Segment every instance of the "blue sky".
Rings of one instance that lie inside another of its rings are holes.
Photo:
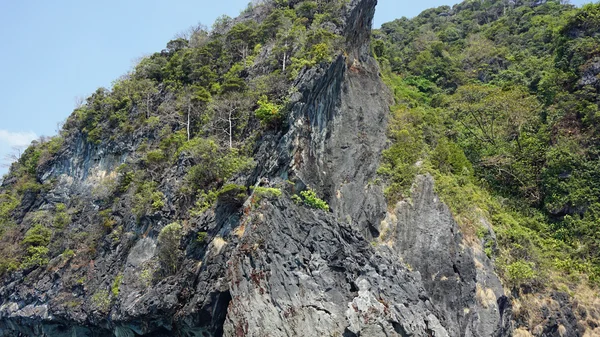
[[[0,1],[0,40],[3,46],[0,59],[3,70],[0,77],[0,162],[13,146],[24,146],[39,135],[52,135],[56,133],[57,123],[66,119],[73,109],[77,97],[85,97],[101,86],[110,87],[111,82],[131,69],[136,59],[162,49],[175,34],[196,23],[202,23],[208,26],[221,14],[235,16],[247,6],[249,0],[230,0],[210,1],[208,6],[206,0],[106,0],[102,1],[78,0],[40,0]],[[382,23],[404,16],[411,17],[430,7],[458,3],[452,0],[424,0],[406,3],[398,0],[379,0],[375,21],[377,27]],[[5,173],[7,169],[0,167],[0,174]],[[575,5],[588,1],[576,0]]]

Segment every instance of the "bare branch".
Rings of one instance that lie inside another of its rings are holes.
[[[12,150],[4,156],[3,161],[0,165],[2,167],[9,168],[13,162],[14,162],[18,161],[26,147],[27,146],[14,146],[10,149]]]
[[[74,97],[74,107],[75,109],[79,109],[83,107],[85,105],[86,101],[85,97],[81,95]]]

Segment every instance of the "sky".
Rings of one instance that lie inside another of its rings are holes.
[[[18,1],[0,0],[0,39],[2,46],[0,61],[2,68],[0,75],[0,162],[17,147],[23,147],[41,135],[50,136],[57,133],[57,123],[65,120],[73,110],[77,98],[86,97],[100,87],[110,87],[111,82],[131,69],[137,59],[163,49],[168,41],[176,34],[195,24],[200,23],[210,26],[218,16],[224,14],[235,17],[247,6],[249,0],[222,0],[218,1],[196,0],[105,0],[101,1],[81,0],[26,0]],[[453,0],[423,0],[417,1],[379,0],[374,24],[377,28],[383,23],[403,16],[412,17],[428,8],[444,5],[452,5],[458,2]],[[6,168],[0,166],[0,176],[6,172]],[[574,5],[589,1],[573,0]]]

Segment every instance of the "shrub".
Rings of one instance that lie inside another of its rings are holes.
[[[56,207],[56,212],[53,219],[53,226],[56,228],[61,229],[63,228],[70,223],[71,223],[71,218],[67,212],[66,211],[66,206],[63,204],[57,204]]]
[[[58,153],[64,142],[63,138],[59,136],[55,136],[50,139],[45,145],[49,155],[52,156]]]
[[[139,278],[142,283],[145,287],[148,287],[152,285],[152,282],[154,277],[154,273],[153,269],[149,266],[147,266],[147,267],[143,269],[139,276]]]
[[[116,222],[112,217],[111,215],[111,211],[110,209],[106,209],[99,212],[98,213],[102,227],[108,231],[112,230]]]
[[[117,191],[120,193],[125,193],[129,188],[135,176],[133,171],[129,169],[128,165],[126,164],[122,164],[117,168],[118,180],[117,187]]]
[[[0,258],[0,276],[4,276],[5,274],[10,273],[19,269],[19,264],[17,260],[13,258]]]
[[[57,154],[63,145],[64,139],[60,136],[56,136],[51,138],[47,141],[40,143],[40,154],[39,159],[37,165],[41,166],[48,162],[53,156]]]
[[[459,146],[445,138],[441,138],[438,143],[431,156],[431,161],[434,166],[442,172],[445,173],[462,174],[465,170],[469,176],[473,172],[472,165],[465,155],[463,151]]]
[[[160,121],[160,118],[157,116],[151,116],[146,120],[146,124],[147,124],[149,128],[154,128],[159,125]]]
[[[0,235],[6,227],[10,225],[12,221],[11,216],[12,213],[16,208],[19,204],[19,200],[12,195],[7,193],[2,193],[4,194],[0,194]]]
[[[179,149],[178,153],[184,153],[192,159],[196,165],[191,167],[185,177],[185,185],[182,189],[183,192],[190,194],[202,189],[206,191],[213,185],[226,181],[235,174],[252,167],[253,163],[251,158],[240,155],[237,149],[220,150],[218,146],[212,139],[195,138],[185,144]]]
[[[27,250],[28,256],[25,257],[21,265],[21,269],[26,269],[30,268],[43,266],[47,265],[49,261],[48,256],[49,248],[42,246],[30,246]]]
[[[175,222],[164,227],[159,234],[158,239],[159,249],[158,256],[162,267],[162,271],[167,275],[173,275],[177,270],[180,253],[179,247],[182,236],[182,226]]]
[[[110,309],[111,301],[110,295],[108,291],[104,290],[100,290],[96,292],[95,292],[91,299],[92,304],[101,312],[106,312]]]
[[[66,249],[61,255],[61,256],[64,260],[68,260],[75,256],[75,252],[71,249]]]
[[[204,243],[208,237],[208,233],[206,232],[198,232],[196,240],[199,243]]]
[[[274,199],[279,197],[282,195],[282,191],[280,189],[276,188],[256,187],[255,189],[254,187],[254,192],[255,202],[258,202],[264,198],[269,199]]]
[[[321,199],[317,197],[316,193],[312,190],[308,190],[300,192],[300,194],[303,198],[305,204],[313,208],[322,210],[329,211],[329,206],[326,202]]]
[[[255,112],[256,117],[264,124],[270,124],[281,119],[281,113],[280,115],[281,106],[275,104],[269,101],[267,95],[262,95],[258,102],[259,108]]]
[[[306,18],[310,20],[314,19],[315,14],[316,14],[318,9],[318,5],[316,1],[304,1],[295,6],[296,12],[298,16]]]
[[[149,165],[156,164],[163,162],[166,158],[163,151],[160,149],[156,150],[150,151],[146,154],[145,162],[146,161]]]
[[[198,196],[198,200],[196,202],[194,207],[190,211],[191,216],[199,216],[211,207],[216,202],[218,195],[217,191],[211,190],[207,192],[200,192]]]
[[[40,148],[39,143],[35,142],[25,150],[21,156],[18,161],[22,174],[27,174],[35,176],[37,170],[39,159],[41,155],[41,151]]]
[[[138,219],[150,213],[151,212],[160,210],[165,205],[164,198],[164,194],[157,190],[157,184],[153,182],[144,182],[139,186],[135,195],[134,196],[132,212],[138,217]]]
[[[51,230],[47,228],[40,224],[37,224],[26,232],[25,236],[22,242],[22,244],[30,246],[46,246],[49,244],[52,232]]]
[[[15,187],[18,193],[22,195],[28,192],[33,193],[38,193],[42,189],[42,185],[38,183],[35,179],[30,176],[23,176],[17,183]]]
[[[389,149],[383,151],[382,156],[382,164],[378,171],[388,182],[388,186],[385,191],[386,197],[393,203],[406,196],[418,172],[418,168],[415,164],[422,154],[425,145],[420,137],[420,133],[418,129],[402,120],[404,117],[400,116],[407,113],[401,109],[395,112],[394,118],[399,120],[393,122],[391,136],[394,142]]]
[[[312,60],[314,64],[318,64],[324,61],[328,61],[328,63],[332,59],[330,46],[329,46],[325,43],[320,43],[313,46],[312,47],[310,53]]]
[[[230,204],[241,204],[245,200],[247,196],[246,192],[247,188],[243,186],[235,184],[228,184],[221,188],[218,192],[218,200],[223,203]]]
[[[519,260],[506,266],[505,275],[511,286],[516,289],[520,289],[522,287],[531,283],[536,277],[536,272],[534,271],[533,264],[522,260]]]
[[[120,286],[123,279],[123,274],[118,274],[120,275],[117,275],[113,282],[111,289],[112,294],[114,297],[118,297],[120,290]]]

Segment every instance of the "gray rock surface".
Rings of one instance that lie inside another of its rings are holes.
[[[289,200],[283,199],[261,205],[261,210],[255,214],[251,228],[247,225],[240,246],[253,247],[259,241],[261,246],[244,251],[236,251],[230,260],[228,274],[232,299],[229,305],[225,328],[226,335],[237,336],[333,336],[337,335],[396,336],[400,330],[410,332],[417,336],[427,336],[430,331],[435,331],[436,336],[449,336],[436,317],[434,309],[415,275],[398,262],[390,251],[379,251],[373,247],[352,226],[338,222],[332,214],[318,212],[296,205]]]
[[[453,336],[487,336],[502,335],[508,328],[502,318],[505,308],[500,305],[505,299],[501,283],[494,273],[492,264],[482,250],[475,251],[465,243],[448,207],[440,201],[434,190],[434,182],[432,176],[417,176],[410,199],[399,202],[393,211],[389,213],[384,222],[385,230],[381,239],[392,247],[412,269],[420,273],[424,286],[432,301],[440,310],[442,314],[439,318]]]

